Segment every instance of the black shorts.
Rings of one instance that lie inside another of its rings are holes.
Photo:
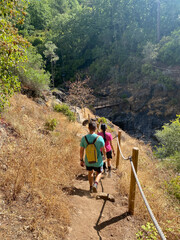
[[[108,152],[106,152],[107,159],[112,159],[112,150]]]
[[[103,171],[103,166],[99,167],[95,167],[91,166],[93,167],[87,166],[86,165],[86,170],[91,171],[93,170],[99,173],[102,173]]]

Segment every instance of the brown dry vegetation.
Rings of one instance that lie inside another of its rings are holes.
[[[68,200],[62,189],[67,186],[71,186],[71,181],[77,171],[77,165],[79,150],[79,138],[76,136],[80,126],[74,123],[69,123],[62,114],[54,112],[45,106],[40,106],[25,96],[21,95],[15,95],[11,102],[11,107],[6,110],[2,115],[1,122],[3,126],[1,133],[4,137],[0,155],[0,188],[2,195],[1,204],[4,203],[2,216],[0,215],[2,222],[0,239],[37,239],[62,239],[67,232],[67,228],[70,222],[70,214]],[[44,129],[44,125],[47,120],[55,118],[58,122],[55,132],[48,132]]]
[[[41,106],[24,96],[19,94],[12,98],[11,105],[2,115],[0,123],[2,127],[0,132],[1,140],[0,165],[0,227],[0,239],[8,240],[13,239],[41,239],[45,240],[66,239],[72,210],[67,196],[63,191],[63,189],[72,185],[72,181],[79,170],[79,145],[80,139],[84,131],[82,125],[68,122],[65,116],[60,113],[56,113],[49,106]],[[168,179],[171,174],[159,166],[157,162],[152,156],[151,148],[143,143],[132,138],[123,132],[122,135],[122,149],[125,156],[131,155],[133,146],[139,148],[139,155],[138,176],[148,201],[161,227],[169,240],[180,239],[178,230],[180,226],[178,220],[178,203],[169,199],[163,187],[163,181]],[[129,192],[130,174],[130,162],[122,160],[118,171],[119,179],[118,185],[120,194],[128,196]],[[135,214],[135,218],[142,220],[142,224],[151,221],[145,206],[137,188]],[[51,132],[46,131],[44,127],[46,121],[55,118],[58,122],[55,131]],[[114,139],[114,147],[117,143]],[[86,114],[91,113],[86,110]]]
[[[138,170],[138,177],[145,195],[152,210],[158,222],[164,233],[169,240],[176,240],[180,239],[180,222],[179,215],[180,209],[178,200],[174,199],[168,195],[164,183],[165,181],[169,181],[170,177],[174,175],[174,173],[166,170],[162,166],[153,156],[150,146],[146,145],[142,142],[132,138],[127,135],[126,133],[122,132],[121,143],[124,155],[127,156],[132,155],[132,151],[133,147],[139,147]],[[129,161],[120,160],[119,174],[120,178],[119,183],[119,192],[124,195],[129,195],[131,167]],[[137,185],[136,188],[135,215],[136,219],[142,220],[145,224],[148,222],[152,222],[141,195]]]

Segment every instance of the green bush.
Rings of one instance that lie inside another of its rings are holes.
[[[68,117],[69,121],[75,121],[75,117],[74,113],[70,110],[68,106],[65,104],[59,105],[61,104],[57,104],[54,106],[54,110],[58,112],[62,112],[64,115]]]
[[[98,119],[99,124],[100,123],[103,123],[107,124],[107,119],[104,117],[102,117]]]
[[[50,131],[54,131],[56,127],[57,123],[57,120],[55,119],[52,119],[48,120],[45,124],[45,128]]]
[[[179,171],[180,169],[180,115],[177,115],[177,118],[169,124],[169,123],[164,125],[162,130],[158,130],[155,135],[159,141],[159,146],[156,146],[154,153],[158,158],[165,159],[167,158],[167,160],[164,160],[164,163],[168,165],[171,165],[175,170]]]
[[[157,76],[158,82],[163,84],[168,90],[173,90],[174,88],[173,82],[172,78],[169,77],[164,75],[160,72]]]
[[[170,65],[176,65],[180,64],[180,53],[179,55],[180,49],[180,30],[172,32],[171,36],[167,36],[162,38],[159,44],[160,48],[159,50],[158,59],[159,60],[164,63]]]
[[[180,202],[180,176],[176,176],[174,179],[173,177],[169,183],[168,183],[166,180],[165,185],[169,194],[174,195]]]
[[[168,157],[172,156],[178,152],[180,152],[180,115],[177,115],[177,116],[176,120],[172,121],[171,122],[170,124],[168,123],[164,125],[163,124],[162,130],[160,130],[156,131],[155,135],[159,141],[160,142],[159,147],[156,147],[157,151],[156,150],[156,155],[161,158]]]
[[[25,63],[19,68],[18,73],[19,78],[22,83],[22,85],[31,89],[35,91],[38,96],[43,90],[47,90],[49,88],[50,80],[50,74],[44,70],[44,63],[41,55],[36,52],[35,48],[31,47],[30,47],[27,52],[28,61]]]
[[[138,240],[143,239],[152,240],[152,239],[156,240],[158,239],[157,236],[157,234],[158,236],[157,231],[153,223],[147,222],[146,225],[143,225],[141,226],[142,230],[141,230],[137,233],[136,234],[136,239]]]

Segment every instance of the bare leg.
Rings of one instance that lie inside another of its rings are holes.
[[[88,178],[90,186],[94,185],[93,184],[93,169],[92,171],[88,171]]]
[[[98,182],[100,181],[101,177],[101,173],[96,172],[96,177],[95,182],[99,183]]]
[[[100,181],[101,177],[101,173],[96,172],[96,176],[95,181],[93,187],[93,192],[96,193],[97,193],[98,182]]]
[[[111,159],[107,159],[108,167],[112,166],[111,165]]]

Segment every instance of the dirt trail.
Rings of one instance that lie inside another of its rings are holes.
[[[115,202],[106,201],[102,199],[96,200],[96,194],[89,194],[89,185],[87,177],[87,173],[85,169],[82,169],[81,171],[74,181],[73,188],[68,190],[67,188],[66,190],[68,193],[70,202],[73,208],[72,214],[71,225],[69,229],[69,234],[66,240],[91,240],[89,239],[98,240],[112,240],[131,240],[136,239],[135,235],[137,231],[137,221],[135,221],[134,217],[129,216],[127,212],[128,208],[128,199],[124,197],[119,194],[116,188],[118,180],[118,177],[115,170],[114,170],[111,178],[106,177],[102,179],[102,183],[99,183],[98,189],[98,193],[104,191],[102,192],[108,193],[114,196]]]

